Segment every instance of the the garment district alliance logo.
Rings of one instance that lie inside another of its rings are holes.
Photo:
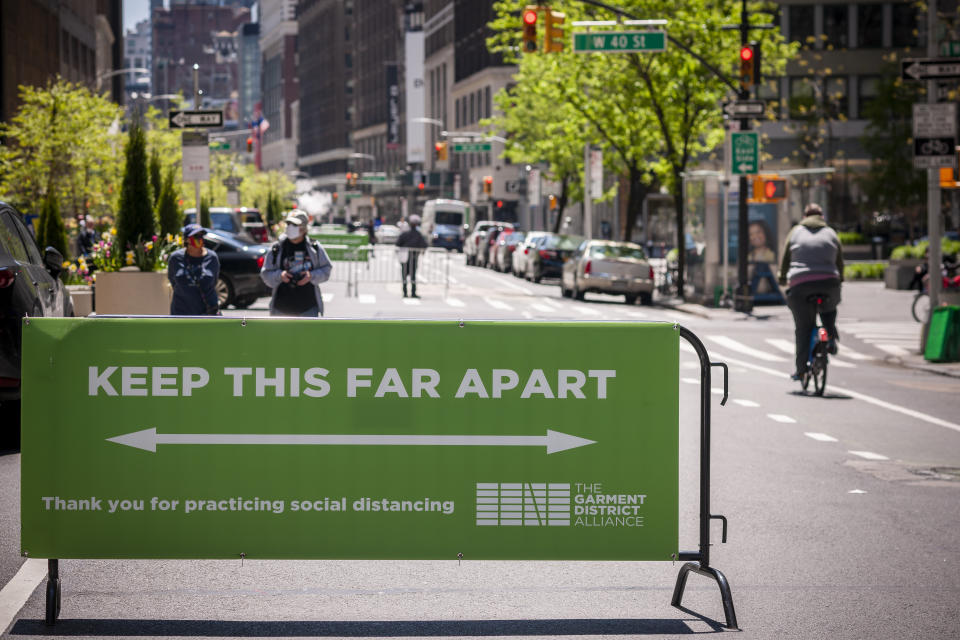
[[[476,526],[643,527],[643,511],[647,495],[637,493],[627,494],[607,493],[601,483],[554,483],[545,482],[541,483],[476,483]]]

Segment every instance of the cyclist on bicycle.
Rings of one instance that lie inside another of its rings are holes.
[[[841,299],[840,293],[843,274],[843,262],[840,242],[835,231],[826,224],[821,207],[815,203],[806,207],[803,220],[789,232],[785,242],[779,278],[780,285],[787,285],[787,303],[793,315],[795,325],[796,371],[791,378],[798,381],[807,368],[809,343],[811,334],[816,325],[817,303],[808,299],[814,295],[823,297],[820,306],[820,316],[830,339],[827,351],[833,355],[837,351],[836,342],[839,338],[836,327],[837,307]]]

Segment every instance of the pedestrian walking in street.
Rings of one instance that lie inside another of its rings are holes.
[[[836,342],[839,338],[836,326],[837,306],[841,300],[841,285],[844,267],[840,243],[836,232],[826,224],[821,207],[816,204],[808,204],[804,213],[805,217],[788,234],[784,246],[779,279],[780,285],[787,285],[787,303],[793,315],[795,326],[796,370],[792,379],[799,380],[807,369],[808,353],[811,333],[816,325],[817,303],[810,300],[811,296],[821,296],[820,316],[830,338],[828,352],[834,355],[837,351]]]
[[[171,303],[171,315],[199,316],[204,315],[220,315],[216,285],[219,275],[220,266],[217,254],[204,246],[203,239],[207,231],[198,224],[188,224],[182,229],[186,247],[173,251],[168,260],[168,277],[173,289],[173,297]]]
[[[421,221],[420,216],[414,214],[409,217],[409,229],[401,234],[397,240],[398,254],[401,264],[403,298],[408,296],[407,280],[410,279],[411,289],[410,298],[420,298],[417,294],[416,275],[419,256],[427,247],[426,241],[419,231],[419,226]]]
[[[294,210],[285,218],[286,230],[267,252],[261,272],[261,278],[273,291],[269,312],[274,316],[288,316],[315,317],[323,315],[323,302],[319,284],[329,279],[332,267],[329,257],[318,242],[307,237],[308,216],[304,211]]]

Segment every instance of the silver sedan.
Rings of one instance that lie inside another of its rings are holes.
[[[576,253],[564,264],[561,281],[561,292],[564,297],[572,297],[582,300],[585,292],[597,292],[625,296],[626,304],[634,304],[638,298],[646,305],[651,304],[654,285],[654,274],[641,246],[632,243],[597,240],[582,243]]]

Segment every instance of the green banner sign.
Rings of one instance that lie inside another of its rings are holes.
[[[573,34],[574,53],[607,52],[619,53],[626,52],[661,52],[666,50],[666,32],[661,30],[655,31],[598,32],[582,32]]]
[[[457,153],[472,152],[488,152],[492,150],[492,143],[488,142],[475,142],[471,143],[453,143],[452,148],[453,152]]]
[[[353,261],[366,262],[368,258],[369,237],[367,233],[309,233],[310,238],[317,240],[323,246],[331,260],[342,261]]]
[[[347,321],[287,319],[38,319],[24,325],[22,436],[22,551],[35,558],[290,558],[423,559],[474,559],[669,560],[678,547],[678,329],[667,324]]]

